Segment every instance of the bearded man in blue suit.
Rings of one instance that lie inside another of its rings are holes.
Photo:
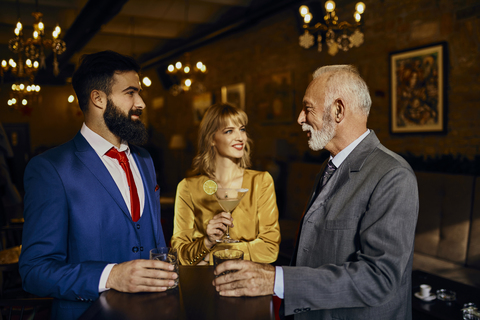
[[[146,130],[139,117],[146,105],[140,95],[141,87],[138,74],[139,66],[133,59],[111,51],[105,51],[85,56],[73,77],[72,81],[85,121],[80,131],[71,141],[33,158],[25,170],[25,198],[23,244],[19,265],[24,289],[33,294],[55,298],[52,308],[52,319],[77,319],[104,290],[113,289],[123,292],[160,292],[172,285],[177,276],[172,270],[173,266],[160,261],[148,260],[150,248],[166,245],[160,221],[160,191],[157,184],[153,162],[148,152],[135,145],[144,143],[147,138]],[[123,166],[111,153],[120,152],[123,156]]]

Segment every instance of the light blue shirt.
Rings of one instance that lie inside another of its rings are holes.
[[[367,131],[345,148],[338,153],[335,157],[330,156],[330,159],[338,169],[343,162],[348,156],[365,137],[371,132],[368,128]],[[284,287],[283,268],[279,266],[274,267],[276,271],[275,275],[274,294],[283,300],[284,297]]]

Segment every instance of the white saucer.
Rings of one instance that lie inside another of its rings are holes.
[[[431,292],[430,296],[428,296],[426,297],[422,296],[420,292],[417,292],[413,295],[418,298],[424,301],[431,301],[435,299],[436,299],[436,295],[432,293]]]

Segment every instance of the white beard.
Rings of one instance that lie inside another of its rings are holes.
[[[311,126],[305,123],[301,126],[303,131],[310,131],[311,135],[310,139],[308,140],[308,144],[310,148],[314,151],[318,151],[324,149],[327,144],[332,140],[336,133],[336,124],[328,113],[327,113],[323,120],[323,126],[321,130],[316,130]]]

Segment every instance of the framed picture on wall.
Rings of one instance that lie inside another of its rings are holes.
[[[391,99],[390,110],[390,133],[424,133],[433,132],[442,133],[446,131],[446,113],[447,107],[446,103],[447,59],[447,44],[443,42],[390,53],[390,95]]]
[[[237,83],[239,84],[235,84],[227,86],[222,86],[221,89],[221,99],[222,103],[229,103],[235,106],[244,110],[245,110],[245,84],[243,83]]]

